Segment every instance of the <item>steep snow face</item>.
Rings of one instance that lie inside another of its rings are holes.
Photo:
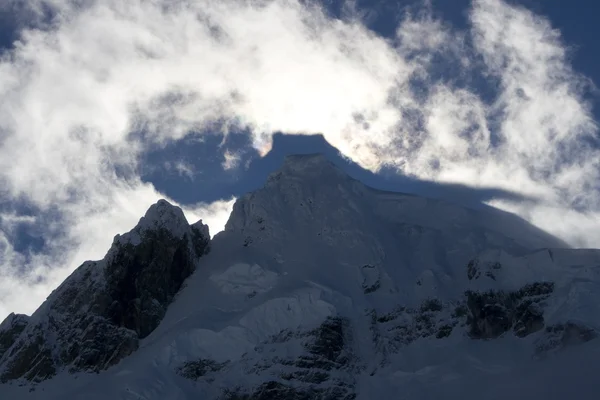
[[[222,292],[228,294],[241,293],[251,296],[268,291],[276,285],[279,275],[271,271],[267,271],[257,264],[250,265],[243,263],[237,263],[228,268],[223,273],[212,275],[210,279],[215,282]]]
[[[376,191],[347,176],[320,155],[288,157],[282,169],[270,176],[264,188],[243,197],[236,202],[231,216],[222,235],[239,242],[248,249],[269,249],[276,264],[274,270],[310,279],[359,298],[374,285],[382,285],[386,293],[405,297],[405,301],[419,301],[430,296],[455,297],[461,289],[456,283],[466,278],[457,271],[475,255],[486,249],[502,249],[511,255],[520,255],[537,248],[564,247],[563,243],[512,215],[494,210],[471,210],[441,201],[401,194]],[[348,280],[354,280],[354,284],[347,286]]]
[[[363,399],[404,397],[408,399],[447,398],[505,398],[527,393],[529,399],[546,399],[554,392],[535,390],[552,374],[569,376],[562,388],[592,388],[592,374],[600,365],[600,341],[596,339],[600,324],[600,251],[565,249],[563,243],[512,215],[493,210],[471,210],[441,201],[374,190],[347,176],[321,156],[290,156],[281,169],[270,176],[264,187],[237,200],[225,230],[210,241],[211,252],[202,257],[156,327],[146,336],[136,335],[138,350],[98,375],[78,374],[76,380],[65,371],[39,384],[33,393],[9,384],[0,389],[0,396],[83,399]],[[178,231],[180,214],[154,211],[150,219]],[[157,226],[143,220],[142,227],[114,240],[124,246],[136,243],[144,226]],[[192,229],[177,237],[205,237],[201,229]],[[596,398],[596,393],[579,391],[578,398]],[[113,249],[110,260],[119,259]]]

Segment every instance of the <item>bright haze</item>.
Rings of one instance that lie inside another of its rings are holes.
[[[485,199],[487,204],[515,213],[577,247],[600,247],[600,157],[597,120],[594,113],[597,91],[591,70],[600,70],[600,61],[591,59],[585,68],[574,63],[599,49],[568,40],[548,13],[562,14],[532,1],[475,0],[454,2],[451,9],[445,1],[404,2],[260,0],[7,0],[0,5],[2,45],[0,80],[0,320],[10,311],[29,313],[83,260],[101,258],[116,234],[130,230],[154,201],[163,197],[180,204],[191,222],[203,218],[214,234],[222,229],[241,187],[260,186],[261,182],[244,183],[245,172],[273,149],[273,137],[279,134],[322,135],[344,158],[376,176],[382,172],[434,185],[451,185],[513,194]],[[578,1],[580,14],[591,13]],[[292,145],[283,152],[295,153]]]

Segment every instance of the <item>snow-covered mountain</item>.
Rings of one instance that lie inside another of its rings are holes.
[[[600,250],[575,250],[517,217],[494,209],[472,210],[438,200],[371,189],[347,176],[320,155],[288,157],[281,169],[270,176],[264,187],[237,200],[225,230],[209,240],[208,228],[200,223],[189,225],[180,209],[163,200],[152,206],[133,231],[117,237],[103,261],[83,263],[31,317],[11,314],[0,326],[0,399],[344,399],[535,398],[597,398],[600,382],[595,376],[600,364],[600,316]]]

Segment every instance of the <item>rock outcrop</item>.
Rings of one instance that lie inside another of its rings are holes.
[[[289,400],[310,399],[353,400],[356,396],[353,374],[356,360],[353,353],[353,341],[352,328],[348,319],[336,316],[328,318],[315,329],[299,332],[283,331],[256,347],[252,354],[247,354],[243,361],[245,377],[258,377],[259,384],[243,385],[241,381],[237,387],[223,388],[219,399],[224,400],[259,400],[276,399]],[[228,368],[230,363],[218,363],[208,359],[185,363],[178,371],[180,375],[196,380],[201,379],[212,384],[217,373]],[[283,347],[289,348],[289,354],[283,358],[277,350]]]
[[[566,322],[553,325],[546,328],[543,334],[535,341],[536,349],[536,355],[538,358],[561,350],[569,346],[576,345],[588,342],[598,337],[598,332],[592,328],[581,322],[571,321]]]
[[[465,295],[467,299],[466,303],[470,313],[468,317],[470,328],[469,334],[472,338],[481,339],[493,339],[512,329],[517,337],[525,337],[544,328],[543,308],[539,305],[554,291],[554,282],[536,282],[524,286],[516,291],[489,291],[483,292],[467,291]]]
[[[0,360],[4,354],[14,343],[24,329],[25,329],[29,322],[29,317],[22,314],[10,313],[0,325]]]
[[[132,231],[115,239],[112,247],[104,259],[96,262],[85,262],[57,289],[31,318],[11,315],[2,325],[0,332],[0,380],[4,382],[21,378],[36,382],[52,377],[60,368],[67,368],[69,372],[84,371],[99,371],[117,363],[137,349],[140,340],[152,332],[162,320],[167,308],[187,278],[194,272],[197,260],[209,250],[208,228],[200,223],[189,226],[180,208],[162,200],[152,206]]]

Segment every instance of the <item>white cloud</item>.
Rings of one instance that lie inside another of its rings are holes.
[[[516,191],[537,193],[543,200],[543,204],[527,211],[522,205],[512,207],[541,227],[561,236],[577,245],[600,246],[600,231],[597,227],[600,220],[600,200],[597,183],[600,176],[600,149],[589,145],[598,131],[588,103],[582,98],[587,80],[574,72],[569,63],[565,46],[561,42],[560,33],[552,28],[548,21],[522,8],[508,6],[499,0],[477,0],[471,14],[476,49],[483,57],[489,72],[499,79],[500,93],[491,111],[499,114],[500,125],[498,133],[501,144],[496,151],[494,161],[486,163],[487,173],[500,185]],[[576,221],[589,221],[585,224],[573,223]],[[587,211],[575,211],[574,206]]]
[[[172,162],[170,161],[165,162],[164,166],[165,170],[169,171],[173,171],[181,177],[185,177],[191,181],[193,181],[197,173],[193,165],[182,160]]]
[[[192,206],[188,206],[183,208],[188,219],[191,219],[196,221],[201,219],[203,223],[209,225],[211,237],[213,237],[220,232],[223,231],[233,208],[236,198],[232,198],[228,200],[220,200],[208,204],[204,203],[199,203]]]
[[[20,215],[13,211],[9,212],[3,213],[0,214],[0,226],[2,226],[3,230],[9,233],[13,232],[18,226],[25,224],[30,225],[35,223],[35,217],[28,215]]]
[[[224,161],[222,164],[223,169],[227,170],[236,169],[239,164],[241,160],[241,154],[234,152],[233,152],[226,150],[224,154]]]
[[[319,7],[290,0],[256,1],[161,0],[99,1],[37,0],[28,3],[34,11],[42,2],[56,11],[56,21],[39,29],[23,29],[21,42],[0,61],[0,181],[9,200],[25,199],[43,214],[54,213],[64,231],[49,240],[47,253],[30,260],[15,252],[8,236],[3,237],[0,294],[0,314],[10,308],[29,312],[55,284],[84,259],[101,257],[115,234],[130,229],[152,201],[165,196],[138,178],[140,156],[146,149],[168,144],[217,122],[250,129],[254,146],[263,153],[269,150],[273,132],[322,134],[344,154],[374,171],[386,163],[421,178],[486,187],[492,186],[541,197],[539,205],[494,203],[519,214],[577,244],[600,245],[600,224],[582,225],[579,221],[599,221],[598,150],[584,145],[582,139],[598,132],[588,105],[581,95],[586,80],[571,69],[559,36],[544,18],[497,0],[474,0],[470,15],[472,30],[463,33],[425,13],[405,16],[394,40],[381,38],[366,29],[357,17],[344,20],[329,19]],[[479,73],[500,83],[496,98],[491,102],[471,88],[439,75],[440,59],[454,65],[466,75]],[[224,225],[230,201],[186,209],[186,215],[207,219],[212,229]],[[172,160],[169,167],[192,179],[197,174],[186,164]],[[227,168],[236,160],[223,148]],[[581,211],[564,212],[576,203]]]

